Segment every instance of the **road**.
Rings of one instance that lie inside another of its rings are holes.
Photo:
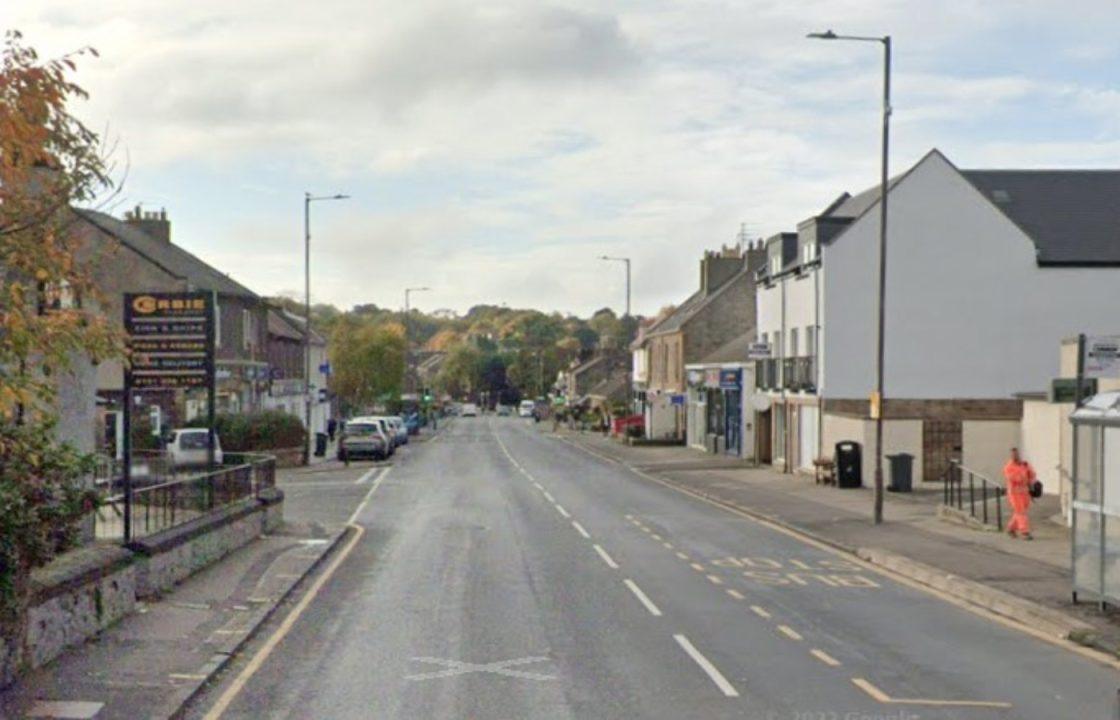
[[[1118,681],[1115,669],[976,614],[783,532],[708,504],[586,453],[517,418],[458,418],[430,442],[410,447],[389,471],[352,468],[298,489],[299,500],[350,512],[360,528],[281,624],[277,621],[197,704],[191,717],[260,718],[668,718],[742,718],[762,720],[912,720],[934,718],[1113,718]]]

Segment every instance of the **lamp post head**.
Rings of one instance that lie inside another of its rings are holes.
[[[837,39],[837,34],[832,30],[830,29],[824,32],[816,32],[807,34],[807,38],[817,39],[821,39],[830,40]]]

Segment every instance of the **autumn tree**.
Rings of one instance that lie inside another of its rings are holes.
[[[80,57],[97,54],[88,49],[52,60],[41,60],[16,32],[8,32],[0,52],[0,628],[9,644],[21,645],[30,571],[76,541],[79,518],[91,509],[96,497],[84,485],[91,461],[57,440],[53,428],[57,420],[58,385],[74,362],[104,359],[120,351],[120,338],[110,322],[98,312],[98,295],[74,226],[73,204],[91,204],[112,186],[98,137],[70,112],[71,103],[87,96],[70,78]]]
[[[338,320],[331,335],[329,349],[332,366],[331,387],[347,410],[358,410],[399,396],[405,365],[405,344],[403,328],[395,323],[371,324],[347,314]]]

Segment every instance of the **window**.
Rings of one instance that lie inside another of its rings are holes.
[[[789,332],[790,348],[790,357],[799,357],[798,349],[798,328],[791,328]]]
[[[802,264],[808,264],[816,259],[816,244],[813,242],[807,242],[802,247]]]
[[[247,309],[242,309],[242,324],[243,346],[244,350],[251,350],[255,344],[255,330],[256,328],[253,315],[251,311]]]
[[[816,344],[816,329],[812,326],[807,326],[805,329],[805,349],[806,355],[811,357],[815,356],[817,351]]]
[[[780,273],[782,268],[781,260],[780,256],[775,256],[771,258],[770,265],[770,271],[771,275],[776,275]]]
[[[63,280],[58,283],[39,283],[40,300],[38,309],[39,315],[51,311],[78,309],[82,306],[80,300],[68,281]]]
[[[777,353],[776,357],[784,357],[784,347],[781,340],[783,340],[781,331],[775,331],[773,334],[773,351]]]

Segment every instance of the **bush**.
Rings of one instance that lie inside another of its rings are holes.
[[[219,414],[215,420],[215,429],[220,439],[223,450],[233,452],[269,451],[283,448],[302,447],[307,443],[307,436],[301,420],[296,416],[275,410],[238,414]],[[206,427],[205,417],[192,420],[188,425],[192,427]]]

